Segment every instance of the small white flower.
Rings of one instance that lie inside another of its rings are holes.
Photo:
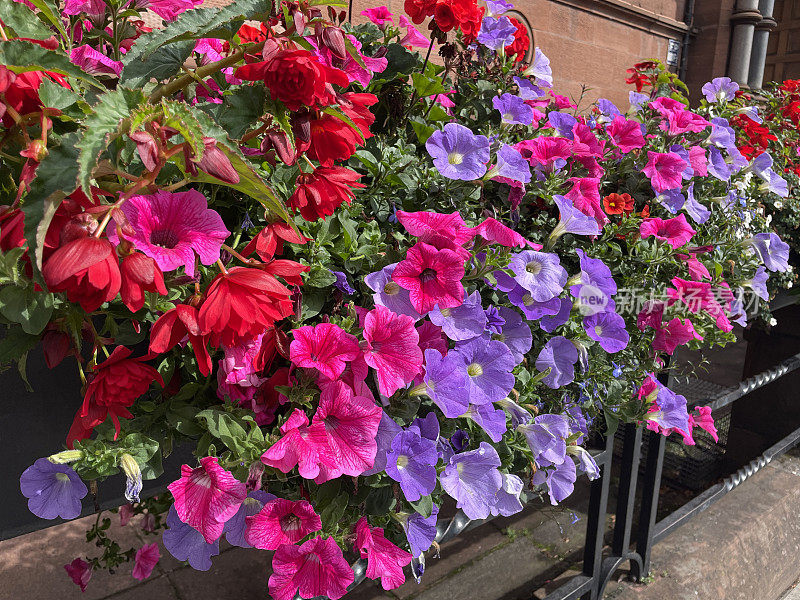
[[[777,325],[777,320],[775,318],[771,318],[769,323],[771,327]]]

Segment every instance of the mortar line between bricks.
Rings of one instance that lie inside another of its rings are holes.
[[[171,578],[171,574],[178,570],[177,569],[170,572],[165,575],[170,586],[171,587],[176,600],[184,600],[184,599],[177,585]]]

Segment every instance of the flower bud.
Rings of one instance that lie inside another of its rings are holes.
[[[238,173],[233,166],[229,158],[222,150],[218,148],[215,138],[205,137],[203,139],[205,147],[202,158],[198,161],[193,159],[199,169],[227,183],[235,184],[239,182],[240,178]]]
[[[81,460],[84,456],[84,450],[66,450],[49,456],[48,459],[51,463],[58,464],[65,464]]]
[[[130,502],[140,502],[139,495],[143,487],[141,470],[139,464],[131,455],[125,453],[120,456],[119,465],[125,474],[127,479],[126,483],[125,498]]]
[[[158,161],[159,149],[155,139],[151,134],[145,131],[140,131],[128,135],[136,144],[138,153],[145,167],[148,171],[152,171],[156,169]]]
[[[56,330],[47,330],[42,338],[42,344],[46,365],[51,369],[55,368],[67,355],[71,348],[71,342],[69,336],[65,332]]]
[[[344,35],[341,29],[334,27],[327,27],[322,30],[321,39],[324,45],[337,57],[341,59],[344,59],[348,57],[346,48]]]

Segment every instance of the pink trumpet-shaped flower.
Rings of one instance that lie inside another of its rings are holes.
[[[661,153],[648,151],[648,161],[642,172],[650,178],[653,189],[658,193],[673,189],[680,188],[682,183],[682,174],[688,165],[680,156],[673,152],[667,153]]]
[[[683,321],[679,318],[675,317],[664,326],[656,328],[656,334],[653,343],[653,350],[660,352],[665,352],[671,356],[677,347],[685,344],[694,339],[701,340],[704,338],[696,332],[693,325],[688,318]]]
[[[401,549],[386,539],[383,528],[370,528],[365,517],[361,517],[356,526],[356,535],[355,548],[360,551],[361,557],[367,559],[366,577],[372,579],[380,578],[383,589],[388,590],[397,588],[405,582],[403,568],[411,562],[412,558],[411,554]]]
[[[63,566],[65,570],[74,583],[80,587],[82,592],[84,592],[92,576],[92,568],[87,562],[80,558],[76,558],[70,563]]]
[[[464,289],[461,281],[464,275],[465,260],[452,250],[446,249],[441,250],[421,241],[407,251],[406,258],[395,267],[392,278],[399,286],[409,291],[411,303],[416,311],[425,315],[438,304],[440,309],[457,307],[463,303]]]
[[[187,465],[181,466],[181,478],[167,486],[175,500],[175,507],[180,520],[191,526],[202,534],[207,543],[212,543],[220,537],[223,531],[225,522],[236,514],[246,495],[246,485],[239,481],[229,472],[220,466],[216,457],[205,457],[200,459],[201,466],[193,469]]]
[[[344,371],[346,361],[353,361],[361,354],[356,338],[346,332],[337,325],[329,323],[321,323],[314,326],[306,326],[293,330],[294,339],[290,345],[290,359],[296,366],[311,368],[315,368],[325,376],[331,379],[337,379]]]
[[[135,558],[135,565],[133,569],[132,576],[141,581],[149,577],[158,562],[160,558],[160,551],[157,543],[153,543],[142,546],[136,553]]]
[[[304,598],[313,598],[321,596],[336,600],[345,595],[347,588],[354,580],[353,570],[344,558],[341,549],[331,537],[324,538],[318,537],[309,540],[299,546],[287,544],[280,546],[273,556],[273,573],[269,579],[269,594],[276,600],[292,600],[297,593]]]
[[[324,429],[318,423],[310,426],[306,415],[301,409],[296,408],[289,418],[280,429],[283,437],[266,451],[261,458],[262,463],[287,473],[297,464],[299,474],[306,479],[313,479],[319,475],[321,461],[330,459]]]
[[[414,319],[405,315],[399,315],[382,306],[377,306],[366,315],[364,322],[364,336],[365,340],[364,357],[367,364],[376,370],[379,392],[386,396],[390,396],[400,388],[411,382],[421,369],[423,360],[422,352],[419,347],[419,335],[414,326]]]
[[[267,550],[275,550],[284,544],[295,544],[310,533],[321,530],[321,519],[309,502],[304,500],[293,501],[277,498],[265,504],[261,511],[254,515],[246,517],[246,541],[255,548]]]
[[[666,242],[676,249],[682,246],[688,242],[696,232],[688,223],[684,214],[680,214],[679,216],[665,220],[655,217],[644,220],[640,225],[640,234],[642,239],[652,236],[658,239]]]

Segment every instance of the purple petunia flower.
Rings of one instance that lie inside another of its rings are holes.
[[[448,356],[452,354],[458,356],[461,360],[458,370],[467,375],[467,398],[471,404],[479,405],[491,403],[506,397],[513,387],[515,382],[515,378],[512,372],[515,364],[513,355],[506,345],[498,341],[492,341],[486,342],[479,338],[458,345]]]
[[[642,110],[644,105],[649,102],[651,96],[632,91],[629,91],[629,102],[632,107],[638,112]]]
[[[245,538],[246,517],[254,515],[260,511],[266,503],[276,498],[276,496],[262,490],[254,490],[249,493],[243,502],[236,514],[225,523],[224,532],[227,540],[231,545],[243,548],[252,548]]]
[[[350,286],[345,273],[340,271],[332,271],[336,278],[334,286],[343,293],[350,295],[354,294],[356,290]]]
[[[376,272],[366,275],[364,279],[366,284],[374,293],[372,297],[376,305],[384,306],[396,314],[407,315],[417,320],[421,317],[411,304],[409,291],[399,286],[392,278],[392,274],[398,263],[393,263]]]
[[[516,364],[520,364],[529,350],[530,351],[532,344],[532,336],[530,328],[519,313],[510,308],[505,307],[501,307],[497,310],[503,322],[498,331],[494,333],[486,332],[482,336],[485,341],[496,340],[505,344],[511,352],[514,358]]]
[[[497,493],[497,497],[495,505],[491,507],[491,514],[495,516],[499,515],[508,517],[518,513],[523,509],[520,496],[524,488],[524,483],[518,476],[511,474],[501,474],[503,479],[502,485],[500,489]]]
[[[540,318],[539,324],[542,330],[549,333],[550,333],[568,322],[573,306],[573,302],[568,299],[559,299],[560,307],[558,311],[554,316],[546,315]]]
[[[486,173],[486,178],[490,179],[501,177],[524,184],[530,182],[531,178],[530,164],[524,159],[518,150],[508,145],[502,145],[497,154],[497,163]]]
[[[453,434],[450,439],[452,446],[456,452],[461,452],[466,448],[469,443],[470,437],[468,432],[461,429],[457,429]]]
[[[505,399],[498,401],[497,404],[502,407],[511,418],[512,420],[512,427],[516,428],[520,425],[530,422],[533,418],[530,412],[509,398],[505,398]]]
[[[675,393],[665,386],[659,384],[656,399],[656,410],[647,414],[646,418],[654,422],[663,429],[670,429],[675,428],[685,432],[690,431],[689,424],[689,416],[687,410],[687,402],[685,397]]]
[[[29,510],[38,517],[45,519],[52,519],[59,517],[66,519],[73,519],[79,516],[81,512],[81,499],[87,495],[88,491],[86,486],[74,470],[66,464],[54,464],[46,458],[39,458],[20,475],[20,489],[22,493],[28,500]]]
[[[553,78],[549,60],[543,52],[536,46],[534,53],[533,59],[529,67],[522,73],[526,77],[533,77],[537,86],[552,88],[553,84]]]
[[[430,412],[424,417],[419,417],[414,419],[408,429],[416,432],[424,438],[437,442],[440,437],[440,426],[435,412]]]
[[[787,271],[789,267],[789,245],[781,240],[779,236],[771,231],[754,235],[748,242],[769,271]]]
[[[554,195],[553,199],[559,209],[560,217],[559,223],[550,235],[550,239],[556,239],[565,233],[569,233],[579,235],[598,235],[600,231],[599,226],[595,218],[587,215],[582,212],[574,206],[571,200],[561,195]]]
[[[437,304],[428,315],[429,319],[436,325],[440,327],[447,337],[454,341],[465,341],[476,337],[482,334],[486,327],[487,317],[481,305],[481,299],[479,293],[475,291],[467,297],[462,305],[452,308],[440,309]]]
[[[704,84],[701,90],[705,96],[708,102],[715,103],[719,103],[723,101],[732,101],[735,97],[735,93],[739,90],[739,86],[737,82],[733,81],[728,77],[718,77]]]
[[[772,169],[773,161],[772,157],[766,151],[755,157],[745,170],[751,170],[760,178],[765,182],[761,187],[763,191],[768,191],[776,194],[782,197],[788,197],[788,185],[786,181]]]
[[[492,16],[494,17],[499,16],[510,10],[514,8],[513,4],[504,0],[486,0],[487,16]]]
[[[487,518],[490,514],[491,508],[496,502],[497,492],[501,489],[503,481],[500,473],[497,468],[501,462],[496,450],[486,442],[481,442],[479,449],[454,455],[439,477],[444,491],[457,501],[457,507],[463,510],[467,517],[474,520]]]
[[[212,565],[211,557],[219,554],[219,539],[207,544],[202,534],[189,525],[180,521],[174,504],[170,507],[166,521],[167,529],[163,532],[162,540],[166,549],[179,561],[188,561],[192,568],[202,571],[208,571]]]
[[[472,420],[484,430],[492,441],[496,443],[500,441],[507,430],[506,414],[502,409],[498,409],[491,403],[480,405],[471,405],[467,411],[463,416]]]
[[[498,334],[502,332],[502,327],[505,323],[505,319],[501,316],[497,306],[491,305],[484,311],[487,319],[487,323],[485,331],[491,334]]]
[[[436,537],[437,533],[436,525],[439,510],[439,506],[433,505],[431,514],[427,519],[418,513],[414,513],[409,515],[398,515],[401,519],[401,524],[408,540],[412,555],[417,557],[430,548]]]
[[[589,257],[580,249],[575,250],[579,257],[581,270],[580,275],[580,283],[570,287],[570,294],[578,300],[581,312],[586,315],[604,311],[607,307],[610,297],[617,293],[617,286],[609,268],[602,260]]]
[[[555,336],[548,341],[540,352],[535,363],[537,369],[542,372],[550,368],[550,373],[542,380],[549,388],[557,389],[574,381],[574,366],[578,359],[578,352],[574,344],[564,336]]]
[[[444,358],[436,349],[427,349],[424,351],[425,367],[424,381],[426,388],[426,393],[431,399],[442,411],[447,418],[454,418],[463,415],[469,407],[469,398],[467,392],[469,385],[462,356],[454,352],[450,352]]]
[[[713,146],[708,147],[708,164],[707,168],[709,173],[721,181],[727,181],[730,179],[732,172],[731,166],[726,161],[720,150]]]
[[[426,142],[426,149],[433,159],[434,165],[443,176],[450,179],[469,181],[479,179],[486,173],[486,164],[489,160],[489,139],[482,135],[475,135],[468,127],[455,123],[449,123],[444,126],[443,130],[435,131]]]
[[[543,302],[536,302],[528,291],[518,285],[508,292],[508,300],[523,312],[526,319],[530,321],[539,319],[547,315],[557,315],[561,307],[561,300],[556,298]]]
[[[498,18],[488,16],[483,18],[480,30],[477,37],[478,42],[495,52],[500,53],[507,46],[513,43],[517,28],[508,17],[503,16]]]
[[[625,327],[625,322],[623,318],[615,312],[602,312],[585,317],[583,320],[584,327],[589,337],[598,342],[605,351],[611,353],[615,353],[620,351],[627,347],[630,337]]]
[[[570,459],[562,462],[551,469],[541,469],[535,472],[532,479],[533,485],[547,484],[550,499],[553,506],[557,505],[569,496],[574,491],[574,484],[577,477],[577,470],[574,462]]]
[[[736,145],[736,133],[730,125],[727,119],[720,117],[715,117],[710,120],[712,127],[711,133],[708,138],[708,142],[720,148],[729,148]]]
[[[540,98],[545,95],[544,91],[527,79],[524,79],[514,75],[513,79],[514,83],[518,86],[519,90],[517,95],[524,100],[535,100]]]
[[[551,111],[548,115],[548,120],[551,126],[563,137],[570,139],[574,139],[573,127],[577,124],[577,119],[571,115],[557,111]]]
[[[520,97],[507,93],[500,95],[492,99],[493,106],[501,115],[501,121],[506,124],[529,125],[533,122],[533,108],[529,105]]]
[[[587,474],[587,477],[591,480],[597,479],[600,475],[600,470],[595,460],[587,450],[581,446],[573,445],[568,447],[569,454],[578,456],[579,465],[580,469]]]
[[[391,448],[392,442],[397,435],[402,432],[402,428],[383,410],[375,440],[377,444],[377,450],[372,468],[362,473],[363,477],[383,472],[385,470],[387,462],[387,455]]]
[[[435,466],[438,461],[436,442],[421,436],[419,432],[409,429],[396,436],[392,442],[391,449],[387,456],[386,472],[391,478],[400,483],[401,488],[407,500],[414,502],[431,493],[436,485],[437,472]]]
[[[762,300],[769,300],[769,292],[766,283],[770,275],[766,271],[764,266],[759,266],[754,277],[746,283]]]
[[[609,100],[603,98],[597,99],[597,106],[600,111],[601,115],[597,120],[598,123],[611,123],[618,116],[623,116],[621,112],[614,103]]]
[[[686,212],[696,223],[701,224],[705,223],[711,215],[711,211],[697,200],[694,195],[694,182],[691,182],[687,188],[687,198],[683,207]]]
[[[536,462],[544,461],[550,464],[559,464],[565,460],[566,452],[566,439],[570,433],[569,423],[565,416],[554,414],[545,414],[535,417],[533,421],[520,426],[516,429],[525,436]]]
[[[558,255],[532,250],[525,250],[514,255],[509,263],[509,268],[514,274],[513,278],[516,282],[530,293],[534,301],[545,302],[560,294],[568,278],[567,271],[561,266]]]
[[[584,436],[588,436],[588,422],[579,405],[574,403],[571,403],[565,406],[565,414],[568,419],[572,433],[580,433]],[[620,374],[614,377],[621,377],[621,371]],[[580,441],[580,436],[577,441]]]

